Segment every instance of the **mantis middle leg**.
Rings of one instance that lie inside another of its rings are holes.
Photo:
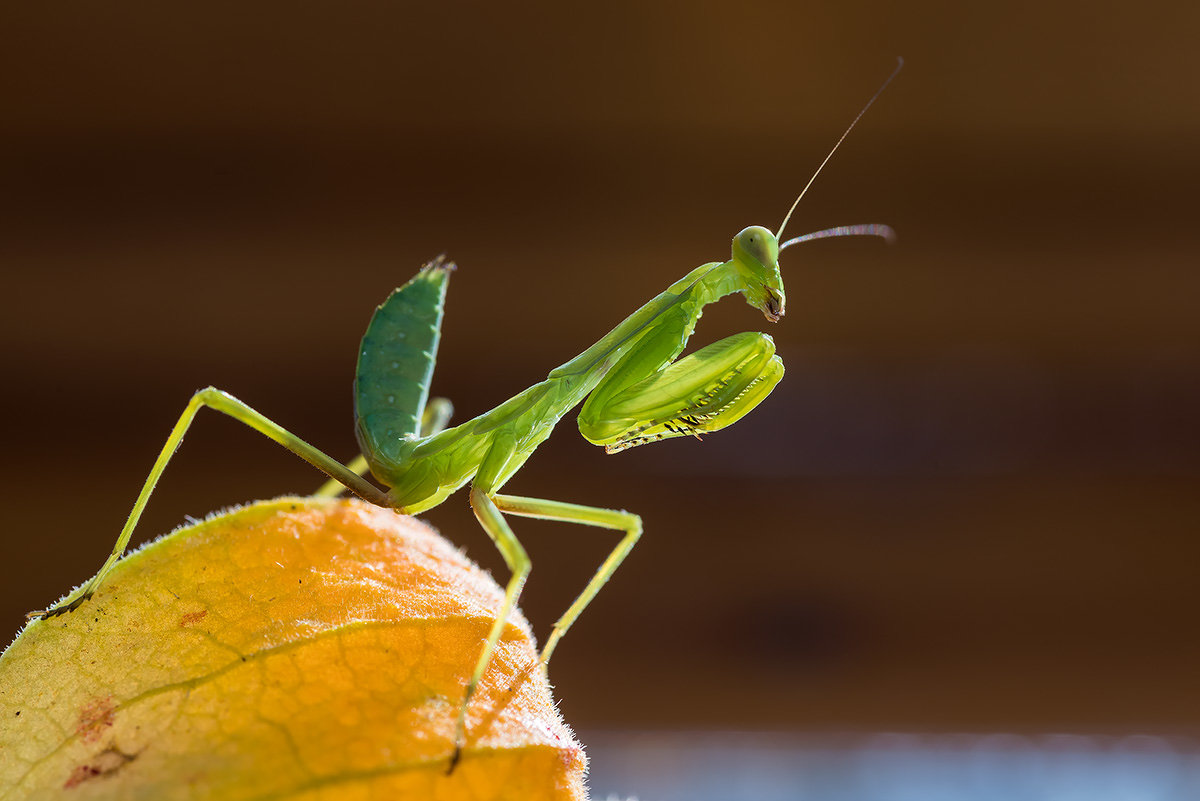
[[[500,512],[525,517],[552,520],[617,530],[626,532],[576,599],[554,624],[551,634],[541,652],[540,663],[547,664],[556,646],[570,627],[617,569],[642,535],[642,522],[639,516],[630,512],[519,496],[495,495],[493,499]]]
[[[625,535],[605,560],[581,593],[555,624],[538,660],[543,666],[547,664],[558,642],[615,571],[636,543],[642,532],[641,518],[629,512],[533,498],[503,495],[485,490],[487,483],[476,483],[471,489],[470,502],[477,519],[500,551],[511,573],[501,608],[494,621],[467,686],[456,726],[456,750],[449,767],[453,770],[465,741],[466,711],[472,697],[491,661],[495,649],[530,572],[531,563],[525,550],[504,518],[505,514],[575,523],[623,531]],[[488,455],[493,458],[499,453],[507,452],[492,463],[493,468],[510,458],[511,448],[501,445]]]
[[[367,501],[386,507],[390,505],[385,493],[351,470],[232,396],[213,387],[207,387],[194,394],[170,433],[143,486],[110,555],[96,574],[67,600],[49,609],[28,613],[27,618],[49,617],[65,613],[77,608],[93,594],[127,547],[133,531],[158,481],[201,407],[208,407],[234,418],[275,441],[346,486]]]

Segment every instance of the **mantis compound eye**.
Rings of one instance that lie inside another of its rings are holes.
[[[748,257],[763,266],[770,267],[776,264],[778,257],[778,244],[774,235],[768,230],[761,226],[751,226],[738,233],[734,240],[734,257],[741,255]]]

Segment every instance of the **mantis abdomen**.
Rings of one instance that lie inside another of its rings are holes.
[[[375,468],[375,455],[390,456],[403,441],[419,436],[438,348],[448,277],[455,265],[439,258],[424,267],[413,279],[393,292],[377,309],[362,340],[354,385],[356,433],[362,452]]]

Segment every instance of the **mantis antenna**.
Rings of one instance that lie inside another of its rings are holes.
[[[782,250],[787,247],[811,240],[830,237],[863,235],[868,236],[879,236],[889,243],[893,243],[896,237],[894,230],[889,226],[882,224],[860,224],[858,225],[844,225],[818,231],[796,237],[780,244],[778,249]]]
[[[815,171],[792,205],[784,219],[776,235],[777,240],[781,238],[784,229],[798,204],[832,156],[852,129],[900,71],[904,64],[903,57],[898,57],[896,67],[871,98],[867,102],[835,144],[831,150]],[[853,231],[847,230],[841,233],[831,233],[842,229],[836,228],[808,235],[807,238],[818,238],[826,236],[854,235],[867,234],[883,235],[890,240],[891,236],[872,231]],[[781,249],[791,244],[795,244],[804,237],[781,244]]]

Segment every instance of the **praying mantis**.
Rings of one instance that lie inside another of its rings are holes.
[[[770,336],[760,332],[737,333],[680,358],[706,305],[738,292],[772,324],[784,317],[786,298],[778,261],[781,250],[812,239],[853,235],[894,237],[889,226],[873,224],[834,227],[782,241],[783,230],[799,202],[838,147],[903,66],[902,60],[847,128],[791,206],[777,232],[755,224],[733,236],[730,260],[700,265],[650,300],[582,353],[549,372],[546,378],[483,414],[450,428],[450,402],[429,396],[452,261],[436,258],[377,307],[359,349],[355,386],[356,435],[362,455],[345,466],[229,394],[210,386],[194,394],[165,442],[108,557],[96,575],[53,608],[30,613],[30,619],[66,614],[87,602],[123,553],[155,486],[199,410],[206,407],[232,417],[277,442],[332,478],[316,495],[333,497],[345,487],[369,502],[410,515],[429,510],[469,483],[472,511],[511,571],[501,604],[466,685],[456,723],[452,771],[466,739],[466,711],[529,575],[531,562],[505,516],[540,518],[620,531],[622,537],[569,608],[559,617],[539,655],[545,667],[559,642],[633,548],[643,531],[640,516],[626,511],[500,493],[504,486],[570,410],[582,403],[577,423],[584,438],[611,453],[666,439],[714,432],[729,426],[758,406],[779,383],[785,371]],[[363,478],[368,470],[387,490]]]

